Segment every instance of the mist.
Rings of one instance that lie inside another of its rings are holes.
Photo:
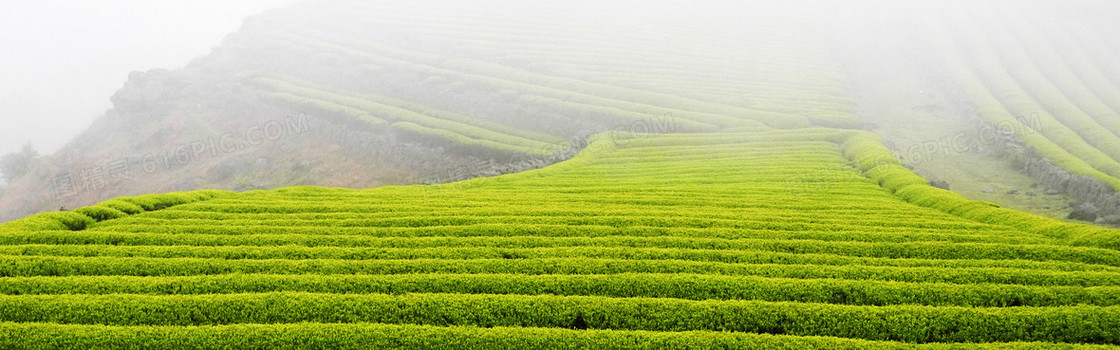
[[[58,1],[8,5],[0,21],[0,276],[0,349],[160,348],[441,349],[1020,348],[1120,348],[1120,38],[1120,0],[786,0],[285,0],[81,3]],[[29,141],[39,152],[19,150]]]
[[[111,105],[109,97],[122,86],[129,72],[156,68],[177,69],[188,63],[191,59],[205,55],[227,35],[237,30],[244,17],[288,4],[293,0],[195,1],[146,1],[134,0],[88,1],[47,0],[8,2],[0,14],[0,45],[5,53],[0,56],[0,146],[0,155],[15,151],[29,141],[40,154],[52,153],[87,127]]]
[[[1027,174],[998,146],[1022,140],[991,140],[990,125],[1035,116],[1019,130],[1037,134],[1046,119],[1046,138],[1080,154],[1066,156],[1068,164],[1086,159],[1120,179],[1120,141],[1100,131],[1107,124],[1120,139],[1119,100],[1114,16],[1120,12],[1112,1],[1082,1],[1072,5],[1041,2],[868,0],[841,3],[712,0],[696,4],[666,1],[532,1],[494,0],[451,3],[433,0],[396,1],[256,0],[231,4],[215,1],[162,3],[127,1],[96,3],[53,1],[12,5],[0,17],[0,42],[8,53],[0,58],[0,156],[30,142],[42,157],[25,156],[0,191],[0,222],[40,211],[81,207],[114,197],[209,188],[242,191],[302,185],[356,188],[445,183],[541,168],[574,157],[593,135],[639,133],[731,133],[763,130],[831,128],[874,133],[916,174],[970,197],[1061,218],[1071,199],[1024,200],[991,197],[994,193],[1047,192],[1044,173]],[[288,127],[263,143],[255,132],[270,126]]]

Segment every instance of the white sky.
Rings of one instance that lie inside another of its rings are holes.
[[[73,0],[0,0],[0,135],[0,155],[18,150],[23,144],[30,141],[41,154],[51,153],[82,131],[97,117],[110,107],[109,97],[122,86],[129,72],[160,68],[174,69],[182,67],[192,59],[206,54],[228,34],[237,30],[245,17],[290,3],[295,0],[239,0],[231,1],[209,0],[176,1],[110,0],[91,1]]]

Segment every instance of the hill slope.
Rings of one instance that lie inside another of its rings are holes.
[[[207,192],[119,199],[78,212],[42,214],[0,226],[0,306],[0,343],[81,348],[137,342],[181,346],[193,344],[255,346],[286,344],[324,348],[405,348],[438,343],[447,348],[494,347],[525,341],[538,348],[599,347],[697,348],[753,346],[902,347],[907,342],[981,347],[988,343],[1029,342],[1120,345],[1113,330],[1119,327],[1120,252],[1083,245],[1111,245],[1116,233],[1067,224],[973,202],[929,186],[899,165],[875,139],[862,132],[813,130],[679,135],[603,134],[574,159],[540,170],[442,185],[353,190],[304,187],[242,193]]]
[[[310,1],[247,19],[244,25],[211,53],[176,71],[156,70],[133,74],[113,99],[115,107],[64,150],[44,158],[27,175],[14,181],[0,201],[0,220],[10,220],[36,212],[89,205],[115,196],[209,188],[243,190],[299,184],[364,188],[395,184],[438,183],[536,168],[571,156],[595,133],[610,130],[670,132],[701,132],[756,127],[859,126],[844,92],[842,73],[827,52],[827,39],[819,26],[800,26],[801,18],[822,13],[809,4],[794,5],[805,12],[775,13],[747,11],[749,18],[725,16],[715,8],[741,9],[740,3],[715,3],[701,11],[681,5],[654,5],[640,12],[612,10],[594,2],[531,4],[509,1],[451,5],[428,1],[386,4],[346,1]],[[760,34],[780,30],[781,37]]]
[[[0,221],[40,212],[87,205],[118,196],[209,188],[241,191],[295,185],[314,185],[356,188],[422,183],[440,183],[536,168],[565,159],[584,146],[589,135],[609,130],[672,132],[729,132],[769,127],[784,129],[812,127],[865,128],[881,134],[906,165],[931,180],[945,180],[962,195],[1042,215],[1120,223],[1119,169],[1120,133],[1116,60],[1108,58],[1115,24],[1098,14],[1116,12],[1115,5],[1099,0],[1069,9],[1007,1],[971,2],[862,1],[837,6],[797,0],[781,6],[712,0],[703,6],[655,3],[637,10],[590,1],[538,4],[504,1],[452,5],[428,1],[389,4],[334,0],[305,2],[250,18],[210,54],[177,71],[156,70],[133,74],[113,99],[114,109],[63,150],[40,160],[26,175],[13,181],[0,198]]]
[[[1064,218],[1074,197],[1085,220],[1107,217],[1115,198],[1117,150],[1114,60],[1107,58],[1113,23],[1100,18],[1081,28],[1065,21],[1096,18],[1084,9],[1110,9],[1102,3],[1067,12],[1045,4],[864,2],[843,6],[797,1],[777,10],[762,3],[718,2],[613,11],[598,2],[531,3],[507,1],[453,5],[432,1],[372,5],[357,1],[312,1],[252,18],[212,54],[181,70],[135,73],[113,99],[116,106],[84,136],[16,180],[0,202],[9,212],[78,208],[29,216],[0,226],[0,343],[3,347],[86,348],[117,345],[360,348],[502,348],[934,347],[1071,348],[1120,345],[1120,233],[1006,209],[1002,205]],[[985,186],[1024,188],[1033,181],[1046,196],[987,193]],[[113,198],[124,195],[197,188],[225,189]],[[254,191],[283,184],[378,188],[359,190],[306,186]],[[946,178],[960,194],[929,185]]]
[[[1071,7],[1004,1],[974,2],[898,3],[876,13],[853,11],[848,19],[862,18],[873,25],[848,27],[840,31],[839,42],[847,43],[838,55],[848,61],[859,112],[909,166],[930,180],[948,180],[954,190],[968,196],[1047,216],[1076,219],[1106,223],[1119,219],[1115,174],[1120,142],[1114,123],[1120,122],[1120,112],[1115,103],[1120,88],[1110,77],[1108,46],[1100,38],[1113,37],[1118,28],[1100,15],[1120,11],[1114,3],[1090,1]]]

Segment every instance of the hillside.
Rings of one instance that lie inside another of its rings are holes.
[[[498,1],[468,6],[437,6],[427,2],[385,4],[339,1],[311,1],[250,18],[210,54],[177,71],[156,70],[133,74],[113,99],[114,107],[82,136],[61,151],[43,158],[29,174],[14,181],[0,201],[0,220],[18,218],[34,212],[78,207],[121,195],[213,188],[239,191],[299,184],[364,188],[386,185],[445,182],[535,168],[572,156],[593,134],[605,131],[706,132],[763,126],[791,128],[815,125],[855,127],[860,124],[850,111],[840,68],[831,62],[822,28],[797,26],[803,17],[823,15],[808,4],[796,5],[807,12],[782,14],[755,13],[745,22],[713,12],[672,5],[650,7],[644,12],[608,11],[584,1],[543,5]],[[716,26],[698,28],[690,16],[700,16]],[[757,33],[781,29],[785,37],[769,37]],[[746,36],[758,41],[747,48],[736,44]],[[731,9],[741,5],[730,2],[712,5]]]
[[[310,1],[250,18],[212,52],[181,69],[135,72],[112,99],[115,107],[63,150],[42,158],[0,193],[0,222],[39,212],[78,207],[122,195],[213,188],[239,191],[297,185],[361,188],[422,183],[440,183],[532,169],[570,157],[594,134],[605,131],[701,132],[730,131],[766,126],[784,129],[814,126],[873,130],[911,169],[968,197],[1055,218],[1073,217],[1105,224],[1120,222],[1120,198],[1116,194],[1120,127],[1116,125],[1120,84],[1108,46],[1119,28],[1098,14],[1117,10],[1107,2],[1088,2],[1078,10],[1057,10],[1045,4],[1025,6],[1015,2],[857,2],[843,7],[792,1],[779,9],[760,3],[712,2],[702,7],[662,4],[637,11],[589,2],[538,4],[498,1],[463,6],[418,2],[391,4],[338,1]]]
[[[4,251],[0,282],[0,343],[35,347],[50,344],[79,348],[139,343],[155,346],[296,346],[314,348],[408,348],[430,343],[450,348],[493,348],[526,342],[542,348],[588,347],[698,348],[756,346],[903,347],[905,343],[1050,347],[1053,343],[1117,345],[1120,268],[1116,249],[1116,233],[1074,226],[973,202],[928,185],[894,161],[875,161],[888,152],[866,133],[818,130],[662,136],[620,134],[618,138],[599,137],[576,158],[541,170],[450,184],[355,190],[303,187],[241,193],[207,192],[123,198],[78,211],[103,219],[98,222],[76,213],[52,213],[13,222],[1,227]]]
[[[715,2],[703,8],[659,4],[637,12],[575,2],[549,5],[494,2],[464,8],[426,4],[370,4],[341,1],[313,1],[253,17],[210,54],[177,71],[156,70],[134,74],[112,99],[115,107],[65,149],[42,159],[28,175],[15,180],[0,198],[0,220],[10,220],[39,211],[72,208],[123,195],[209,188],[244,190],[295,185],[316,185],[358,188],[417,183],[439,183],[530,169],[567,158],[585,144],[587,136],[607,130],[651,129],[660,132],[710,132],[767,126],[785,129],[812,126],[870,129],[880,134],[907,165],[931,180],[945,180],[965,196],[1057,218],[1069,216],[1071,201],[1093,204],[1079,219],[1120,219],[1120,199],[1114,194],[1120,137],[1116,126],[1118,87],[1106,38],[1118,28],[1092,14],[1114,9],[1102,1],[1079,13],[1056,11],[1044,5],[1021,6],[1013,2],[959,3],[862,2],[842,7],[793,2],[780,12],[764,5]]]
[[[1120,231],[1106,227],[1120,223],[1120,62],[1113,56],[1120,6],[1101,0],[1071,6],[1003,1],[972,2],[862,1],[830,5],[818,2],[655,4],[640,8],[589,1],[531,3],[506,0],[457,4],[426,0],[390,3],[313,0],[249,18],[214,51],[180,70],[136,72],[112,99],[115,107],[64,150],[41,158],[0,197],[0,242],[0,347],[49,348],[355,348],[1112,348],[1120,343]]]
[[[1100,15],[1120,11],[1110,2],[1084,2],[1078,8],[1004,1],[923,4],[902,3],[878,13],[853,12],[850,16],[866,16],[873,25],[846,29],[840,34],[849,45],[838,55],[849,61],[859,113],[911,168],[927,178],[952,183],[952,189],[967,196],[1042,215],[1115,225],[1119,222],[1115,170],[1120,153],[1118,90],[1108,42],[1120,28]],[[884,33],[880,28],[911,28]]]

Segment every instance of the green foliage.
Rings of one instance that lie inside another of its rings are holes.
[[[1120,163],[1088,143],[1078,131],[1096,130],[1092,128],[1074,130],[1060,122],[1057,118],[1014,83],[1014,79],[1007,75],[996,59],[992,60],[991,52],[984,52],[985,58],[979,60],[971,67],[955,55],[947,55],[947,71],[976,107],[979,114],[985,121],[999,129],[1010,132],[1035,149],[1043,156],[1071,173],[1093,177],[1120,189]],[[1117,147],[1117,140],[1105,140],[1104,136],[1094,134],[1091,139],[1095,138],[1108,149]],[[972,46],[986,51],[986,43]],[[948,50],[957,50],[947,46]]]
[[[765,261],[758,256],[763,252],[813,254],[875,258],[944,259],[964,257],[989,260],[1062,261],[1101,265],[1120,266],[1120,253],[1112,250],[1068,247],[1049,244],[1006,244],[987,242],[972,243],[958,242],[833,242],[827,245],[805,240],[752,239],[741,238],[731,242],[697,240],[691,237],[657,236],[641,239],[628,231],[626,236],[604,237],[595,238],[569,237],[549,239],[544,236],[534,242],[518,242],[516,234],[506,237],[489,237],[482,233],[477,237],[438,240],[414,238],[385,237],[363,248],[244,248],[234,249],[214,247],[198,248],[174,247],[25,247],[17,251],[30,255],[75,256],[171,257],[227,258],[231,259],[308,258],[365,260],[370,259],[443,258],[497,258],[509,253],[524,258],[544,258],[589,256],[628,259],[671,259],[697,261],[716,261],[736,263]],[[99,225],[98,229],[113,230],[113,226]],[[452,249],[432,242],[455,245]],[[626,244],[634,249],[619,249]],[[37,254],[30,253],[37,251],[50,252]],[[148,230],[159,230],[154,225]]]
[[[2,226],[3,228],[15,230],[44,231],[64,230],[75,231],[83,230],[87,227],[95,222],[95,220],[83,214],[66,211],[61,212],[53,212],[41,213],[7,223]]]
[[[129,215],[138,214],[144,212],[144,208],[140,206],[122,199],[111,199],[109,200],[98,204],[98,205],[114,209]]]
[[[1117,249],[1120,235],[1114,231],[1066,223],[1013,210],[1002,208],[990,203],[970,200],[954,192],[929,186],[926,181],[902,166],[884,146],[875,141],[874,137],[863,133],[857,133],[844,143],[844,153],[855,162],[856,166],[865,170],[865,174],[899,197],[912,203],[982,222],[1004,225],[1057,238],[1063,238],[1075,245]]]
[[[478,293],[512,295],[534,295],[599,296],[621,298],[669,298],[693,300],[745,300],[788,301],[852,305],[914,305],[996,307],[1019,306],[1068,306],[1081,305],[1120,306],[1120,287],[1081,288],[1072,286],[986,285],[965,285],[946,283],[904,283],[884,281],[833,279],[810,279],[690,274],[620,273],[614,274],[563,275],[487,274],[320,275],[233,274],[168,277],[89,276],[64,278],[52,277],[8,278],[0,281],[0,292],[7,295],[100,294],[198,295],[278,292],[407,294],[412,293]]]
[[[412,138],[428,144],[444,146],[455,152],[461,152],[482,157],[492,157],[497,154],[500,158],[511,157],[526,153],[537,155],[544,155],[550,148],[535,149],[512,146],[487,140],[472,139],[450,131],[430,128],[407,122],[398,122],[391,125],[393,129],[399,131],[406,137]]]
[[[121,211],[108,206],[102,206],[96,205],[76,209],[75,212],[85,215],[99,222],[123,217],[131,215],[122,211]]]
[[[373,51],[360,49],[365,43],[358,43],[305,30],[297,40],[299,44],[319,50],[334,52],[368,62],[367,70],[378,71],[386,67],[414,72],[431,77],[448,77],[497,90],[515,90],[527,95],[553,100],[571,101],[574,106],[585,106],[592,109],[604,108],[649,116],[658,116],[668,114],[697,123],[707,124],[709,131],[725,126],[766,125],[786,127],[810,126],[806,117],[764,111],[748,110],[722,105],[715,105],[664,94],[651,94],[643,91],[542,76],[506,67],[496,69],[487,63],[470,60],[457,60],[436,65],[418,60],[404,60],[394,57],[397,52]],[[701,107],[702,112],[682,108],[677,105],[667,107],[660,105],[666,101],[671,101]],[[477,71],[472,67],[486,67],[484,73]],[[556,86],[566,86],[575,90],[562,89]],[[339,41],[348,42],[340,46]],[[591,93],[586,89],[595,89]]]
[[[35,323],[2,323],[0,327],[0,346],[38,349],[76,349],[111,348],[123,344],[142,344],[156,348],[225,348],[230,347],[264,349],[510,349],[645,349],[656,350],[742,348],[833,349],[1035,349],[1052,348],[1075,349],[1097,349],[1102,347],[1082,344],[1021,343],[978,344],[974,343],[944,344],[920,344],[835,338],[705,331],[665,332],[603,330],[576,330],[551,328],[454,326],[448,327],[417,325],[299,323],[295,324],[256,324],[190,327],[71,325]]]
[[[985,266],[959,267],[951,263],[910,266],[895,266],[879,263],[885,266],[761,263],[730,263],[666,259],[658,260],[595,258],[563,258],[517,259],[504,257],[495,259],[480,258],[459,260],[431,259],[355,260],[315,259],[234,259],[74,257],[34,257],[10,256],[0,258],[0,277],[67,276],[186,276],[204,274],[382,274],[488,273],[531,274],[610,274],[624,273],[711,274],[741,276],[763,276],[783,278],[823,279],[836,278],[921,283],[983,284],[987,283],[1050,286],[1103,287],[1120,284],[1120,273],[1105,271],[1053,271],[1042,269],[1028,269]]]
[[[1041,347],[1120,343],[1113,329],[1120,327],[1120,251],[1068,244],[1071,240],[1105,242],[1109,234],[999,208],[932,187],[900,164],[873,135],[860,131],[813,128],[783,131],[656,135],[625,132],[601,133],[573,159],[538,170],[436,186],[403,186],[361,190],[299,187],[241,193],[198,191],[119,198],[71,212],[45,214],[0,226],[0,323],[0,341],[43,347],[118,345],[130,342],[251,346],[282,340],[342,347],[359,338],[362,346],[445,342],[447,336],[478,347],[501,346],[508,339],[521,339],[545,347],[564,345],[598,347],[606,343],[653,347],[693,346],[948,347]],[[334,342],[314,343],[324,331],[348,334]],[[423,125],[398,122],[405,127],[433,133]],[[70,339],[62,345],[44,334]],[[431,136],[451,140],[462,136],[443,134]]]
[[[585,296],[536,296],[473,294],[331,294],[282,292],[217,295],[152,296],[148,295],[0,296],[0,321],[26,323],[66,323],[129,326],[141,325],[170,326],[295,323],[299,322],[415,324],[445,326],[574,328],[575,319],[582,318],[589,329],[633,330],[667,332],[694,331],[721,331],[809,336],[834,336],[846,338],[911,342],[967,342],[1050,341],[1054,342],[1109,344],[1120,342],[1113,330],[1120,328],[1120,312],[1114,307],[1081,306],[986,309],[957,307],[901,306],[856,306],[804,303],[721,300],[696,301],[664,298],[616,298]]]
[[[376,130],[381,129],[388,125],[388,122],[383,119],[375,117],[362,110],[335,103],[308,98],[288,93],[280,92],[260,92],[259,96],[266,99],[288,103],[301,108],[312,108],[325,114],[326,117],[332,117],[341,122],[357,122],[361,123],[365,126]]]
[[[633,56],[652,43],[633,34],[607,48],[599,34],[544,42],[513,29],[522,20],[501,22],[497,33],[460,14],[419,23],[407,16],[392,17],[400,4],[351,5],[334,8],[332,25],[317,28],[301,20],[252,20],[245,25],[268,33],[231,37],[228,52],[254,52],[253,70],[240,76],[256,97],[356,127],[393,132],[395,136],[486,159],[549,155],[567,140],[554,135],[527,131],[508,114],[547,114],[550,123],[582,132],[606,129],[573,159],[538,170],[448,184],[355,190],[300,187],[242,193],[199,191],[120,198],[66,212],[40,214],[0,226],[0,348],[214,348],[715,349],[746,348],[1099,348],[1120,344],[1120,236],[1117,232],[1033,216],[937,189],[902,164],[874,135],[861,131],[843,74],[815,37],[789,28],[775,39],[743,19],[732,44],[709,56],[702,49],[727,38],[713,37],[643,58]],[[1116,107],[1110,84],[1060,61],[1079,57],[1023,47],[1016,36],[997,30],[990,37],[966,36],[945,67],[982,118],[991,124],[1022,126],[1011,133],[1063,168],[1120,187],[1120,122],[1106,117]],[[319,65],[297,73],[345,82],[333,87],[270,71],[310,52]],[[367,14],[359,10],[386,12],[392,26],[416,39],[377,42],[395,32],[362,31]],[[498,113],[487,118],[419,103],[453,91],[471,113]],[[29,168],[4,156],[0,169],[9,180]],[[424,45],[429,38],[455,45],[450,54]],[[1027,125],[1017,117],[1039,112],[1039,123]],[[660,44],[682,39],[657,35]],[[489,110],[495,102],[517,107]],[[702,67],[736,67],[708,72]]]
[[[422,125],[465,137],[483,139],[514,147],[523,147],[529,149],[537,149],[546,148],[560,142],[556,137],[537,136],[552,141],[544,142],[520,136],[522,134],[535,134],[530,132],[514,129],[497,124],[427,107],[421,107],[401,101],[379,96],[361,96],[324,91],[319,88],[304,87],[277,78],[261,77],[252,80],[257,84],[266,88],[307,97],[313,99],[335,103],[351,108],[355,108],[392,122],[404,122]]]
[[[113,199],[91,206],[79,208],[73,211],[51,212],[37,214],[5,224],[0,226],[0,233],[4,230],[55,231],[60,230],[81,231],[98,222],[121,218],[146,211],[152,211],[164,209],[172,206],[206,200],[227,195],[233,192],[216,190],[202,190],[190,192],[176,192],[164,194],[153,194],[131,197],[122,197]]]

